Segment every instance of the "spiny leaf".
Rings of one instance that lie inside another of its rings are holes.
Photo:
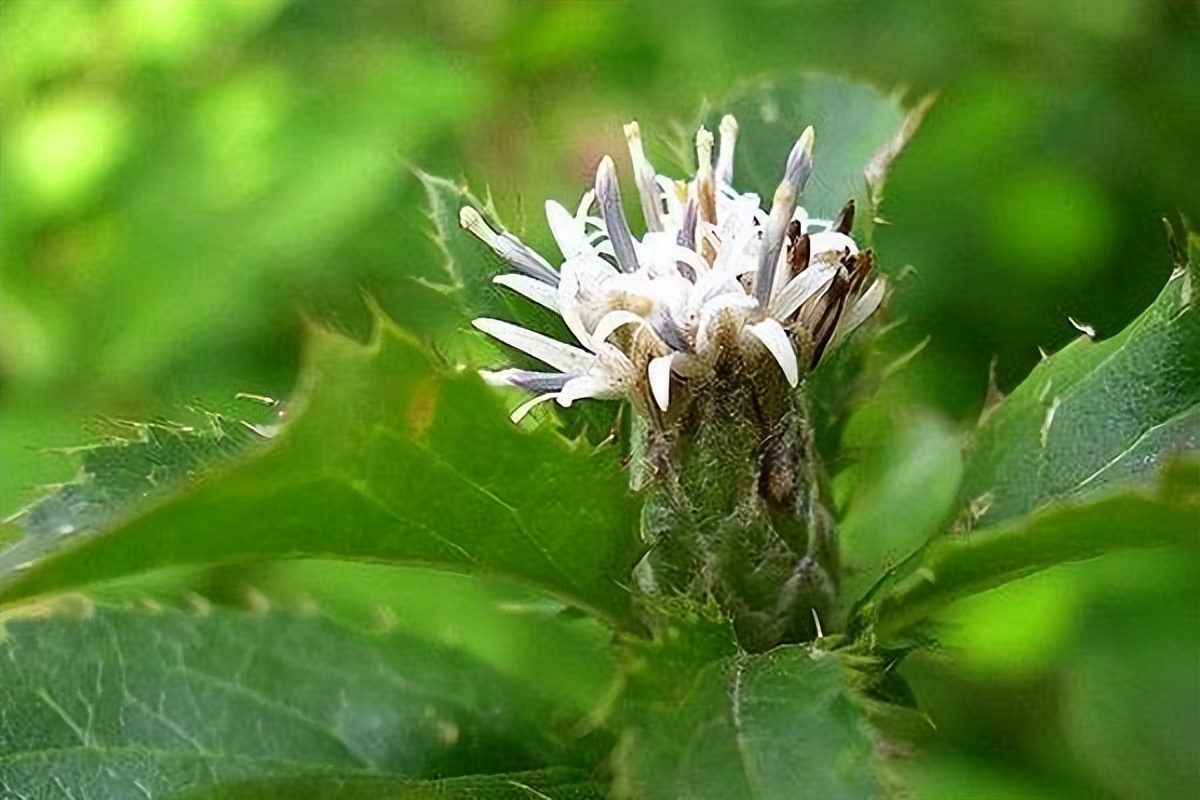
[[[270,438],[268,428],[212,412],[196,425],[167,422],[148,423],[114,422],[118,432],[101,444],[78,448],[81,470],[79,477],[16,515],[13,520],[30,533],[63,535],[68,528],[72,531],[96,530],[135,504],[161,492],[168,491],[245,452],[246,448]]]
[[[485,205],[472,195],[466,187],[445,179],[418,171],[418,176],[425,190],[428,216],[433,227],[432,234],[444,257],[441,267],[445,273],[445,288],[454,294],[462,304],[464,312],[482,316],[493,311],[498,303],[498,294],[492,284],[492,277],[502,270],[496,258],[485,255],[487,249],[459,226],[459,211],[465,204],[477,209],[485,209]]]
[[[618,648],[625,686],[621,702],[636,710],[639,705],[662,703],[679,705],[690,690],[700,671],[710,664],[733,656],[740,652],[732,623],[713,602],[705,606],[684,598],[676,598],[656,600],[655,617],[664,624],[653,638],[625,637]]]
[[[481,242],[459,226],[459,211],[467,205],[478,210],[498,229],[503,227],[489,201],[481,201],[463,185],[424,173],[418,173],[426,192],[429,220],[433,226],[431,235],[441,252],[445,283],[437,286],[448,302],[454,303],[454,319],[460,328],[477,317],[498,317],[564,341],[574,340],[561,317],[493,283],[493,277],[512,271]],[[602,441],[610,435],[617,423],[618,405],[613,403],[583,403],[560,415],[564,434],[573,438],[583,433],[593,442]],[[541,369],[544,365],[520,351],[505,350],[503,354],[489,341],[458,336],[441,342],[447,353],[464,353],[468,361],[512,365],[525,365],[532,369]],[[544,221],[538,221],[546,232],[548,228]],[[543,252],[552,258],[556,253]]]
[[[1121,334],[1098,344],[1082,338],[1042,363],[987,419],[967,452],[960,501],[963,510],[955,530],[932,537],[926,546],[893,570],[859,604],[852,626],[861,634],[885,641],[906,631],[957,598],[985,590],[1059,563],[1087,559],[1118,548],[1167,546],[1194,540],[1197,511],[1195,454],[1200,445],[1200,281],[1196,237],[1190,237],[1190,263],[1178,265],[1158,299]]]
[[[482,202],[464,186],[442,178],[424,173],[417,173],[426,191],[429,219],[433,226],[432,235],[443,256],[442,266],[446,276],[442,289],[459,304],[459,323],[464,324],[474,317],[488,316],[508,319],[559,338],[570,339],[570,334],[559,316],[493,283],[494,276],[513,271],[471,234],[460,227],[459,212],[465,205],[474,208],[487,216],[492,227],[503,228],[489,202]]]
[[[1200,516],[1200,498],[1194,488],[1200,481],[1200,470],[1193,463],[1174,465],[1157,488],[1129,487],[1093,499],[1060,502],[1024,517],[967,533],[935,537],[919,552],[889,573],[860,606],[852,626],[861,632],[868,625],[876,640],[885,644],[959,598],[986,590],[1058,564],[1087,559],[1116,549],[1173,546],[1197,541],[1196,519]]]
[[[1200,265],[1195,260],[1178,266],[1156,301],[1120,334],[1100,343],[1082,337],[1045,360],[987,418],[967,452],[961,498],[962,506],[975,505],[979,524],[996,524],[1028,512],[1052,500],[1090,493],[1111,485],[1148,478],[1173,453],[1200,448],[1200,294]]]
[[[253,613],[212,606],[194,614],[172,608],[155,612],[86,607],[83,615],[9,619],[0,650],[6,668],[0,691],[0,773],[5,796],[98,798],[136,796],[262,796],[263,786],[306,786],[303,796],[360,797],[413,796],[455,786],[415,781],[465,774],[478,775],[447,796],[514,796],[537,796],[514,791],[523,776],[485,775],[563,763],[564,742],[551,731],[556,708],[533,690],[497,674],[455,651],[399,634],[374,635],[346,628],[318,615],[299,616],[281,611]],[[543,776],[542,784],[584,782],[578,769]],[[539,786],[537,773],[522,778]]]
[[[435,365],[410,337],[382,320],[373,344],[366,348],[330,333],[315,336],[304,409],[261,453],[97,537],[46,557],[6,582],[2,592],[6,602],[166,567],[286,557],[317,557],[422,565],[449,570],[498,574],[531,584],[615,620],[630,620],[627,580],[637,554],[636,513],[615,451],[571,444],[549,431],[523,432],[510,424],[493,392],[473,373],[455,373]]]
[[[113,432],[104,442],[74,450],[81,467],[78,477],[13,516],[8,522],[20,527],[25,536],[0,552],[0,578],[46,552],[111,525],[154,499],[196,480],[269,439],[273,428],[215,413],[205,413],[193,424],[166,422],[149,423],[111,422]]]
[[[785,157],[805,126],[812,125],[815,131],[814,170],[800,201],[812,217],[833,219],[848,200],[856,200],[856,230],[868,239],[878,208],[887,169],[915,131],[930,101],[922,100],[909,112],[895,95],[889,96],[869,85],[824,75],[813,74],[787,80],[753,83],[734,92],[703,115],[704,124],[715,131],[723,114],[732,113],[739,122],[734,184],[742,191],[754,191],[768,201],[782,177]]]

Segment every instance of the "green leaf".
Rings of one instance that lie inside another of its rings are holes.
[[[222,785],[220,796],[228,800],[277,800],[281,798],[301,797],[316,800],[545,800],[549,797],[559,800],[603,800],[606,795],[603,787],[590,779],[587,772],[571,768],[549,768],[540,770],[491,775],[473,775],[434,780],[414,780],[382,775],[351,773],[318,773],[310,770],[280,778],[258,779]],[[180,796],[182,800],[207,800],[211,795],[201,791]]]
[[[168,567],[290,557],[316,557],[431,566],[452,571],[490,573],[526,582],[615,621],[631,620],[628,578],[637,555],[636,512],[615,449],[572,444],[549,431],[525,432],[510,424],[493,392],[472,372],[453,372],[434,364],[409,336],[382,320],[369,348],[331,334],[316,334],[303,411],[261,453],[103,534],[34,563],[2,586],[5,602]]]
[[[945,423],[932,416],[897,420],[878,453],[866,458],[855,468],[859,475],[839,528],[842,568],[841,598],[852,602],[858,599],[891,567],[895,566],[936,533],[951,514],[961,472],[960,440]]]
[[[660,624],[655,638],[624,637],[619,648],[625,680],[622,702],[634,710],[641,704],[669,704],[677,706],[684,698],[702,669],[714,662],[731,657],[741,652],[731,621],[714,602],[701,606],[693,600],[680,597],[647,600],[655,604],[655,617]]]
[[[433,236],[444,257],[441,266],[445,276],[443,280],[445,288],[463,304],[463,314],[483,315],[496,312],[500,296],[492,282],[494,275],[506,271],[497,257],[491,254],[485,246],[459,226],[459,211],[465,204],[484,212],[490,210],[489,205],[480,201],[463,185],[419,171],[417,175],[425,190],[428,217],[433,226]]]
[[[967,452],[960,501],[964,510],[957,531],[937,536],[885,577],[860,604],[851,627],[885,642],[904,633],[953,601],[1060,563],[1086,559],[1119,548],[1168,546],[1194,540],[1199,476],[1194,462],[1173,460],[1200,447],[1200,308],[1200,272],[1193,235],[1189,264],[1178,266],[1157,300],[1122,333],[1100,344],[1082,338],[1040,364],[1023,384],[990,413]],[[1147,482],[1157,473],[1157,486]]]
[[[385,623],[389,629],[459,649],[498,672],[537,686],[539,692],[575,708],[582,727],[602,716],[618,687],[611,630],[591,616],[565,613],[562,605],[537,592],[505,581],[417,568],[308,559],[275,564],[257,585],[267,594],[303,606],[315,603],[327,616],[349,625],[374,629]]]
[[[1200,471],[1192,464],[1180,464],[1168,472],[1167,480],[1154,491],[1131,487],[1088,501],[1060,502],[1022,518],[968,533],[936,537],[902,565],[891,571],[860,604],[854,626],[872,625],[875,638],[885,644],[959,598],[980,592],[1058,564],[1088,559],[1116,549],[1161,547],[1194,542],[1197,538],[1196,521],[1200,503],[1194,488],[1200,480]],[[1188,494],[1179,487],[1191,487]]]
[[[549,797],[558,800],[603,800],[606,796],[603,786],[593,781],[585,771],[568,768],[550,768],[541,770],[492,775],[474,775],[435,780],[419,781],[398,778],[391,776],[339,774],[335,775],[311,774],[283,779],[255,780],[224,787],[221,796],[233,800],[274,800],[291,797],[317,798],[327,800],[543,800]],[[206,794],[198,793],[184,800],[208,798]]]
[[[118,430],[103,443],[78,449],[82,469],[78,478],[16,515],[15,520],[27,531],[36,534],[62,534],[64,527],[80,530],[96,530],[147,497],[173,489],[215,467],[244,453],[247,448],[269,438],[269,429],[213,412],[197,424],[164,422],[154,423],[113,423]]]
[[[475,317],[486,316],[501,317],[561,339],[570,340],[572,336],[559,315],[492,283],[496,275],[512,272],[511,268],[473,235],[462,229],[459,223],[459,210],[468,205],[483,213],[496,229],[508,229],[499,219],[490,202],[481,201],[464,185],[424,173],[417,173],[425,189],[429,219],[432,224],[434,241],[441,250],[445,284],[441,288],[459,304],[459,317],[456,321],[461,325]],[[549,231],[547,223],[539,216],[538,223],[543,231]],[[542,254],[552,260],[559,253],[555,252]]]
[[[835,654],[816,654],[801,646],[785,646],[762,655],[737,655],[711,664],[701,672],[681,703],[645,705],[636,714],[618,758],[618,786],[626,795],[651,800],[662,798],[715,797],[761,800],[768,798],[869,798],[877,794],[870,762],[872,742],[866,721],[848,696],[839,659]]]
[[[81,465],[78,476],[7,520],[23,530],[26,536],[0,551],[0,577],[21,565],[75,538],[92,534],[144,505],[146,501],[192,482],[268,439],[271,428],[217,413],[205,413],[192,423],[159,422],[153,423],[112,422],[113,432],[100,444],[75,449]]]
[[[869,85],[824,75],[812,74],[784,81],[760,82],[738,90],[703,115],[704,125],[716,132],[722,114],[731,113],[740,122],[733,183],[742,191],[755,191],[768,203],[782,177],[787,154],[806,125],[815,127],[814,171],[800,201],[812,217],[833,219],[850,198],[856,200],[856,229],[867,235],[877,211],[887,168],[915,130],[930,101],[921,101],[909,113],[895,95],[889,96]]]
[[[443,301],[453,305],[453,313],[442,314],[442,325],[406,326],[415,331],[441,330],[448,319],[458,331],[476,317],[494,317],[504,319],[563,341],[575,340],[559,315],[494,284],[493,277],[513,271],[481,242],[459,226],[459,210],[467,205],[481,212],[496,229],[508,229],[499,219],[491,202],[476,198],[465,185],[427,174],[417,172],[426,193],[429,220],[433,227],[431,235],[440,253],[441,276],[438,283],[423,282],[425,291],[436,290]],[[615,403],[583,403],[566,411],[553,407],[564,434],[574,437],[584,433],[590,441],[598,442],[608,438],[616,428],[620,405]],[[441,335],[437,343],[446,353],[461,354],[467,361],[508,366],[521,365],[538,371],[546,366],[529,355],[510,348],[501,349],[489,340],[470,337]],[[523,238],[531,247],[548,238],[549,225],[539,216],[536,223],[539,227]],[[558,251],[539,250],[552,262]]]
[[[6,796],[27,797],[228,796],[255,796],[252,786],[307,786],[303,796],[356,796],[421,796],[419,779],[537,769],[564,760],[564,741],[552,733],[556,708],[530,688],[497,674],[453,650],[399,634],[374,635],[343,627],[321,616],[272,611],[256,613],[200,605],[192,610],[122,610],[86,605],[81,614],[9,619],[0,648],[6,674],[0,689],[0,771]],[[479,796],[479,787],[520,780],[521,776],[475,777],[449,796]],[[556,779],[579,785],[585,776],[566,769]]]
[[[1200,266],[1195,262],[1178,267],[1155,302],[1120,334],[1100,343],[1082,337],[1042,362],[987,418],[967,452],[961,499],[963,506],[975,506],[980,524],[996,524],[1028,512],[1053,500],[1087,494],[1111,485],[1146,479],[1175,451],[1200,449],[1200,284]]]

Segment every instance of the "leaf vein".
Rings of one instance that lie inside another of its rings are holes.
[[[744,665],[740,659],[735,664],[735,669],[730,692],[731,719],[733,724],[736,747],[743,773],[749,787],[755,795],[760,795],[762,788],[762,782],[751,762],[748,743],[745,734],[741,713],[741,691]]]
[[[556,560],[548,548],[530,532],[519,510],[500,496],[464,474],[448,461],[427,446],[392,431],[385,431],[386,434],[418,449],[466,486],[474,490],[505,510],[512,520],[518,533],[544,558],[564,584],[573,588],[582,595],[583,591]]]
[[[435,530],[419,520],[401,515],[384,500],[360,482],[332,476],[333,480],[340,481],[346,484],[350,489],[363,498],[375,505],[390,517],[400,523],[414,527],[431,538],[459,553],[465,561],[472,564],[477,563],[478,559],[462,546],[440,534]]]
[[[350,752],[344,739],[338,735],[332,727],[308,716],[298,709],[280,702],[246,686],[230,682],[215,675],[182,664],[167,667],[168,670],[194,677],[252,700],[262,706],[279,711],[309,726],[318,732],[327,735],[345,749],[347,753],[366,766],[372,766],[364,760]]]
[[[1148,437],[1156,431],[1171,425],[1183,417],[1200,409],[1200,404],[1194,404],[1188,408],[1161,422],[1151,426],[1142,431],[1131,444],[1078,484],[1075,491],[1081,490],[1090,483],[1119,462],[1135,449]]]

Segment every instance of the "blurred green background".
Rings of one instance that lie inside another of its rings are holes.
[[[368,325],[362,297],[370,296],[401,321],[420,320],[420,274],[441,256],[424,231],[423,194],[410,166],[489,188],[504,219],[534,244],[549,241],[539,212],[544,197],[577,198],[602,152],[625,153],[619,123],[637,117],[655,153],[700,110],[750,79],[819,69],[939,99],[889,180],[877,246],[884,271],[905,277],[892,306],[901,347],[929,342],[890,389],[889,397],[958,425],[970,424],[983,404],[992,357],[1001,389],[1015,385],[1039,357],[1077,336],[1067,315],[1111,336],[1154,298],[1170,269],[1161,217],[1200,219],[1200,17],[1194,0],[720,3],[452,1],[420,3],[364,2],[6,0],[0,4],[0,470],[0,513],[9,514],[37,495],[36,485],[70,477],[73,464],[42,450],[86,442],[96,419],[172,417],[186,404],[226,409],[238,391],[286,397],[295,383],[308,318],[361,335]],[[908,671],[939,726],[921,785],[926,796],[1167,796],[1200,785],[1200,619],[1196,554],[1117,556],[1024,582],[959,609],[945,636],[947,656],[915,660]]]

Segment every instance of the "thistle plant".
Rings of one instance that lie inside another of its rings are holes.
[[[827,351],[872,315],[885,295],[885,280],[874,277],[872,253],[862,253],[850,235],[855,205],[851,199],[835,220],[812,219],[798,201],[813,170],[814,130],[808,126],[790,150],[768,212],[755,193],[740,193],[733,187],[737,121],[728,114],[721,121],[719,154],[713,163],[713,135],[702,126],[695,137],[697,170],[688,182],[657,174],[645,155],[638,123],[624,127],[646,233],[635,239],[625,214],[613,159],[605,155],[574,216],[553,199],[546,202],[546,217],[564,259],[558,270],[509,232],[493,230],[473,207],[463,206],[459,221],[517,272],[496,276],[495,282],[561,315],[577,344],[567,344],[497,319],[476,318],[474,326],[557,370],[548,372],[513,369],[482,373],[489,383],[519,387],[537,393],[512,414],[517,422],[538,403],[553,399],[566,408],[581,398],[628,399],[635,415],[633,486],[647,493],[641,528],[649,551],[637,575],[644,591],[714,599],[730,614],[742,645],[757,652],[786,641],[808,641],[830,623],[838,577],[836,533],[825,503],[803,381]]]
[[[395,276],[405,302],[369,304],[373,329],[366,343],[314,325],[296,397],[254,406],[258,420],[204,413],[188,424],[121,424],[105,442],[78,450],[80,474],[5,522],[0,560],[0,794],[5,797],[618,798],[874,798],[910,795],[944,735],[907,681],[910,655],[947,636],[955,603],[1039,571],[1123,549],[1159,549],[1174,567],[1194,565],[1200,478],[1200,238],[1170,234],[1172,271],[1158,298],[1123,331],[1101,341],[1083,336],[1042,361],[968,431],[912,409],[890,418],[865,388],[886,390],[911,357],[872,318],[907,287],[877,275],[871,226],[882,217],[881,184],[926,108],[848,81],[813,76],[733,95],[708,122],[693,139],[697,167],[686,181],[655,172],[635,122],[625,128],[634,183],[623,201],[614,160],[605,156],[580,203],[546,202],[546,219],[561,257],[540,256],[462,185],[420,173],[437,248],[422,272]],[[1196,796],[1192,725],[1195,705],[1175,702],[1138,733],[1168,753],[1154,774],[1125,775],[1108,757],[1070,784],[1080,796]],[[850,441],[881,416],[896,430],[879,454]],[[621,403],[621,425],[595,425],[583,403]]]

